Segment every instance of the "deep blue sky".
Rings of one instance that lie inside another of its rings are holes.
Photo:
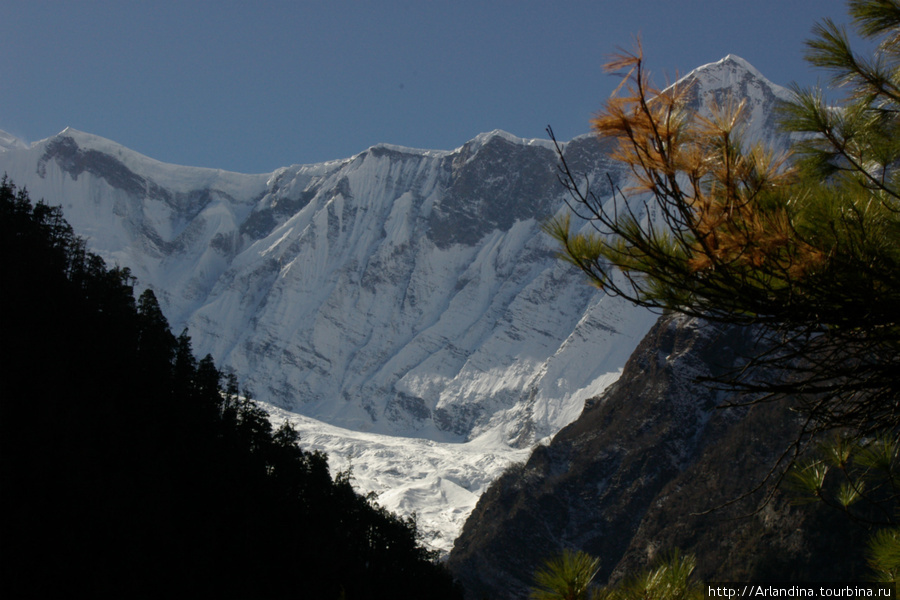
[[[815,21],[828,17],[847,23],[844,0],[747,0],[439,1],[203,1],[199,0],[91,1],[6,0],[3,11],[4,32],[0,39],[0,128],[32,142],[56,134],[67,126],[104,136],[161,161],[247,172],[266,172],[282,166],[348,157],[380,142],[430,149],[453,149],[479,133],[500,128],[522,137],[544,137],[548,123],[562,140],[588,131],[588,120],[618,82],[600,70],[605,58],[619,47],[632,48],[635,34],[642,36],[645,58],[660,82],[732,53],[747,59],[775,83],[814,84],[820,77],[802,61],[803,43]]]

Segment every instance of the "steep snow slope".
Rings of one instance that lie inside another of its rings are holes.
[[[318,440],[307,417],[336,426],[324,444],[335,454],[368,454],[361,448],[382,445],[389,456],[398,445],[354,432],[423,439],[409,455],[421,465],[450,464],[433,458],[447,449],[423,440],[476,448],[493,458],[477,464],[492,476],[523,449],[558,430],[579,415],[584,400],[599,393],[615,378],[654,317],[586,286],[582,277],[556,262],[549,241],[539,232],[539,221],[563,207],[563,195],[555,174],[556,157],[548,141],[521,139],[499,131],[483,134],[453,151],[431,151],[379,145],[343,161],[286,167],[269,174],[251,175],[162,164],[99,137],[69,129],[26,148],[12,142],[0,156],[0,168],[35,197],[62,204],[73,227],[109,262],[130,267],[142,285],[155,289],[174,328],[189,327],[198,354],[211,353],[219,365],[233,369],[256,397],[306,423],[304,439]],[[753,107],[753,133],[766,136],[771,106],[781,93],[741,59],[729,57],[695,71],[699,95],[747,94]],[[600,185],[623,177],[607,157],[608,148],[589,135],[565,144],[572,166]],[[398,484],[381,496],[389,507],[422,511],[411,488]],[[422,523],[443,530],[445,549],[464,516],[453,508],[465,494],[443,494],[453,526]],[[468,493],[478,494],[484,481],[469,477]],[[362,486],[363,470],[358,459],[353,465]],[[342,439],[352,439],[355,450],[349,451]]]

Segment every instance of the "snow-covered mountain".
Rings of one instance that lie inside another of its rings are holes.
[[[350,464],[360,486],[375,490],[388,508],[418,512],[422,526],[442,534],[436,545],[447,550],[478,494],[512,460],[521,460],[531,445],[555,433],[578,416],[586,399],[599,393],[614,380],[655,317],[585,285],[584,278],[558,262],[539,222],[564,207],[563,190],[556,178],[556,157],[549,141],[521,139],[500,131],[483,134],[451,152],[378,145],[346,160],[287,167],[266,174],[250,175],[164,164],[93,135],[68,129],[27,147],[11,136],[1,138],[0,169],[33,196],[63,206],[67,220],[107,262],[129,267],[143,286],[154,288],[175,331],[188,326],[198,355],[211,353],[219,365],[231,369],[274,414],[298,422],[305,443],[321,445],[338,464]],[[732,93],[750,99],[753,135],[770,137],[772,106],[783,93],[741,59],[731,56],[693,72],[699,97]],[[608,146],[589,135],[564,144],[570,165],[600,186],[625,177],[607,157]],[[393,468],[397,478],[378,475]]]

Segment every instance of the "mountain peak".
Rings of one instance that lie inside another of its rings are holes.
[[[760,141],[772,148],[786,148],[789,143],[787,135],[780,131],[777,120],[777,106],[792,100],[793,95],[787,88],[774,84],[764,76],[751,64],[743,58],[733,54],[729,54],[720,60],[698,67],[673,85],[688,86],[688,101],[694,109],[706,114],[712,104],[722,105],[729,97],[745,101],[745,115],[747,128],[744,133],[747,138]]]
[[[64,140],[71,140],[75,145],[79,148],[94,150],[110,154],[114,154],[118,151],[125,151],[136,154],[134,151],[128,149],[113,141],[94,134],[84,132],[70,127],[66,127],[59,133],[36,143],[41,144],[58,144]]]
[[[754,82],[753,87],[769,89],[779,99],[786,99],[791,93],[785,88],[775,84],[769,80],[749,62],[743,58],[734,54],[729,54],[720,60],[700,66],[681,79],[680,82],[690,82],[698,86],[704,92],[710,90],[730,88],[741,91],[740,95],[745,95],[749,82]]]
[[[500,129],[493,130],[479,134],[474,138],[466,143],[463,147],[473,154],[478,150],[495,140],[502,140],[511,144],[521,146],[532,146],[537,145],[552,148],[552,143],[548,140],[536,138],[532,139],[528,138],[522,138]]]
[[[730,54],[721,59],[701,66],[691,71],[691,75],[695,75],[699,77],[706,75],[718,75],[724,73],[744,74],[752,76],[755,79],[760,79],[774,86],[759,70],[747,61],[736,54]]]
[[[78,140],[102,140],[111,143],[115,143],[99,136],[81,131],[69,126],[67,126],[57,134],[47,139],[53,139],[65,137],[72,138]]]

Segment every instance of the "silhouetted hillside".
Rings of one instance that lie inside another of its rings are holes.
[[[296,433],[288,427],[273,431],[265,413],[238,391],[234,377],[223,377],[210,357],[195,360],[187,333],[174,337],[151,291],[134,300],[132,277],[127,269],[109,268],[74,235],[59,209],[36,204],[4,178],[0,190],[0,316],[6,351],[0,379],[0,448],[3,520],[0,536],[4,557],[0,587],[5,598],[52,598],[84,593],[91,597],[340,598],[436,598],[458,596],[448,574],[417,542],[416,523],[394,516],[353,491],[346,476],[331,478],[324,455],[300,450]]]

